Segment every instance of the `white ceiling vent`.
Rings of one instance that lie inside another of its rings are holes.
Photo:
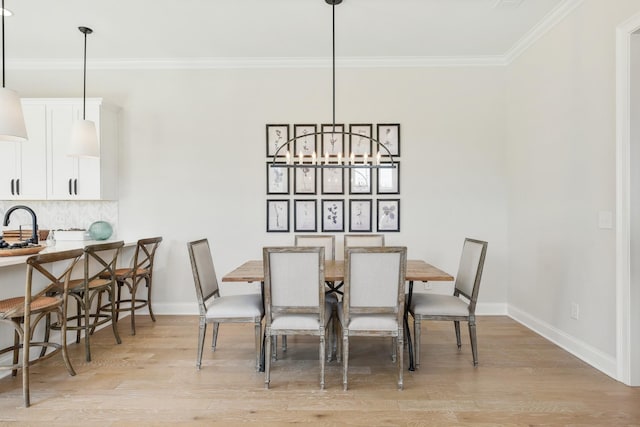
[[[493,8],[516,8],[518,7],[522,4],[523,0],[495,0],[494,5],[493,3]]]

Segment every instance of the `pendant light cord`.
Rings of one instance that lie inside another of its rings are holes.
[[[2,87],[5,88],[5,15],[4,0],[2,0]]]
[[[83,76],[83,120],[86,120],[85,112],[86,110],[86,69],[87,47],[87,34],[88,33],[84,32],[84,56],[83,71],[84,69]]]
[[[335,102],[336,95],[335,60],[335,2],[332,6],[332,83],[333,87],[332,98],[333,102],[332,107],[332,121],[333,131],[335,132],[336,119],[335,118],[336,114],[335,113],[336,107],[335,109],[336,101]]]

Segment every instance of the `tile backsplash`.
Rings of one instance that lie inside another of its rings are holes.
[[[38,228],[43,229],[68,229],[72,228],[87,229],[94,222],[100,220],[110,223],[114,230],[114,235],[117,235],[118,215],[118,201],[0,201],[0,219],[4,218],[5,212],[14,205],[26,205],[35,211],[38,221]],[[11,221],[8,227],[2,227],[0,222],[0,228],[17,229],[21,226],[31,228],[31,216],[25,210],[17,210],[11,216]]]

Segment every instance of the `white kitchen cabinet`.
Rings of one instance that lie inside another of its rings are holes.
[[[46,99],[47,117],[47,200],[116,200],[118,189],[117,173],[118,125],[118,110],[107,105],[100,99],[86,99],[86,119],[95,122],[100,148],[100,158],[74,158],[67,155],[73,121],[82,119],[82,99]]]
[[[0,158],[3,162],[0,166],[0,200],[40,200],[46,198],[47,167],[46,152],[46,109],[44,105],[34,104],[30,105],[23,105],[23,111],[27,128],[28,140],[21,142],[0,142]]]

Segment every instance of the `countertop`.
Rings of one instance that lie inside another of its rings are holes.
[[[53,253],[66,250],[83,248],[89,245],[113,242],[117,241],[124,240],[125,247],[135,246],[138,240],[116,239],[109,239],[100,241],[94,240],[70,241],[57,241],[55,246],[47,247],[37,254]],[[16,256],[0,257],[0,268],[9,266],[25,264],[28,257],[33,255],[24,255],[22,256]],[[39,244],[46,245],[46,241],[43,241]]]

